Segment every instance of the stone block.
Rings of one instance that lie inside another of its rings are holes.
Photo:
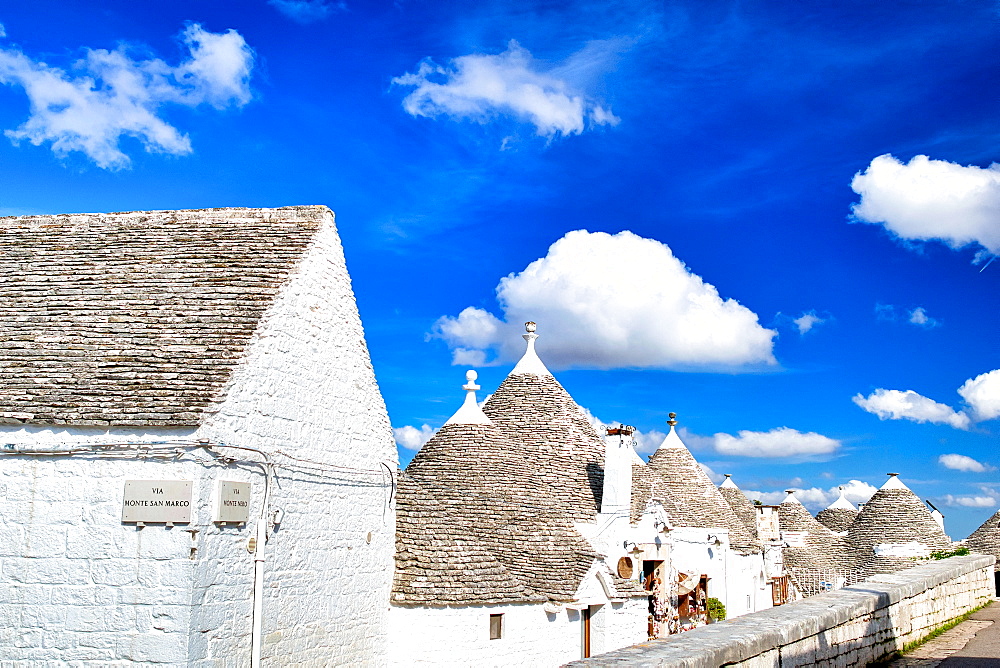
[[[89,575],[85,565],[81,568],[64,559],[54,558],[4,558],[2,566],[2,573],[5,580],[15,583],[34,584],[56,584],[79,585],[89,583]]]

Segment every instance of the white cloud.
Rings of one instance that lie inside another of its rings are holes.
[[[714,471],[706,464],[699,462],[697,463],[703,471],[704,471],[711,481],[717,485],[722,483],[725,479],[725,475],[719,474]]]
[[[973,414],[977,420],[988,420],[1000,417],[1000,368],[980,375],[972,379],[967,380],[957,391],[969,405]]]
[[[925,308],[920,306],[907,310],[901,307],[897,310],[896,305],[876,303],[875,308],[876,318],[881,321],[897,322],[904,319],[909,323],[925,329],[931,329],[942,325],[941,321],[928,315]]]
[[[920,423],[946,424],[959,429],[968,429],[972,422],[990,420],[1000,417],[1000,368],[967,380],[957,391],[967,404],[967,409],[957,411],[946,405],[936,402],[913,391],[877,389],[866,398],[859,394],[851,399],[859,406],[882,419],[906,419]]]
[[[425,424],[418,428],[409,425],[398,428],[393,428],[393,432],[396,443],[404,448],[412,450],[418,450],[434,435],[435,431],[429,425]]]
[[[851,208],[856,221],[881,225],[901,239],[911,241],[939,240],[955,249],[976,243],[992,255],[1000,254],[1000,165],[994,164],[987,168],[965,166],[917,155],[905,165],[889,154],[874,158],[864,173],[855,174],[851,186],[862,200]]]
[[[538,135],[548,137],[582,133],[588,125],[615,125],[620,121],[609,109],[600,105],[575,88],[565,76],[568,71],[556,69],[545,72],[533,59],[530,53],[512,39],[506,51],[497,55],[471,54],[452,59],[450,67],[439,66],[428,59],[420,63],[417,71],[394,78],[393,84],[415,87],[403,100],[404,109],[413,116],[433,117],[443,115],[485,123],[496,115],[510,115],[535,126]]]
[[[857,480],[852,480],[845,484],[825,489],[815,487],[795,490],[795,497],[809,510],[816,512],[827,507],[838,498],[842,486],[846,498],[856,505],[867,502],[878,489],[867,483]],[[786,496],[785,490],[777,490],[772,492],[754,491],[746,491],[745,493],[749,498],[758,500],[767,505],[773,505],[780,504]]]
[[[174,68],[161,59],[133,60],[124,44],[114,50],[88,49],[84,58],[74,64],[75,75],[32,59],[16,49],[0,49],[0,83],[22,86],[29,99],[31,116],[18,128],[4,133],[15,143],[26,140],[37,146],[49,141],[55,154],[62,156],[75,151],[83,153],[103,169],[127,168],[130,161],[118,145],[123,135],[138,138],[147,151],[183,155],[192,151],[189,138],[158,116],[160,107],[168,103],[194,107],[205,103],[219,110],[230,105],[242,106],[250,101],[249,79],[253,64],[253,54],[241,35],[232,29],[222,33],[212,33],[193,23],[180,34],[191,56]]]
[[[815,311],[804,312],[799,318],[793,320],[799,331],[800,335],[803,335],[811,330],[815,326],[826,322],[826,320],[818,316]]]
[[[959,496],[947,495],[943,497],[943,505],[952,506],[982,508],[987,507],[991,508],[997,506],[1000,501],[996,498],[992,496]]]
[[[922,307],[917,307],[909,312],[908,322],[926,329],[930,329],[938,326],[941,324],[939,320],[928,316],[924,308]]]
[[[7,35],[4,25],[0,22],[0,38],[6,37]]]
[[[431,336],[442,339],[465,359],[469,350],[492,351],[498,356],[493,362],[517,359],[523,352],[521,323],[529,320],[539,322],[539,349],[544,361],[553,368],[667,368],[679,370],[728,369],[776,365],[772,339],[778,333],[760,326],[757,315],[734,300],[721,298],[716,288],[691,272],[665,244],[624,231],[614,235],[579,230],[568,233],[550,247],[546,256],[529,264],[524,271],[504,277],[496,289],[504,320],[476,307],[467,307],[456,317],[444,316],[436,322]]]
[[[959,429],[968,429],[970,422],[969,416],[963,412],[957,412],[948,406],[934,401],[911,390],[903,391],[878,388],[867,397],[857,394],[851,400],[864,410],[878,416],[881,420],[892,419],[905,419],[920,423],[946,424]]]
[[[697,434],[686,427],[682,426],[677,429],[678,435],[687,448],[693,452],[700,451],[710,451],[714,449],[715,439],[713,436],[705,436]]]
[[[840,448],[841,444],[838,440],[832,439],[814,432],[805,433],[786,427],[781,427],[765,432],[758,432],[743,430],[739,431],[737,436],[723,433],[714,434],[716,452],[727,455],[766,458],[789,457],[812,457],[833,454]]]
[[[994,469],[988,466],[968,456],[957,454],[944,454],[938,457],[939,463],[945,467],[950,469],[969,472],[983,472]]]
[[[344,2],[331,2],[327,0],[268,0],[268,3],[290,19],[303,24],[312,23],[326,18],[336,11],[344,11],[348,8]]]

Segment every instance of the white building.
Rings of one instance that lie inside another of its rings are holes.
[[[465,404],[420,450],[399,480],[396,570],[390,616],[391,661],[409,665],[553,665],[659,637],[705,622],[706,599],[718,597],[733,616],[771,606],[771,588],[760,542],[746,529],[673,430],[648,465],[636,455],[630,426],[610,427],[602,442],[587,417],[536,355],[534,325],[528,322],[527,352],[480,410],[475,398],[474,372],[470,372]]]
[[[725,605],[728,618],[772,607],[772,579],[776,575],[765,566],[764,549],[754,529],[737,516],[727,499],[708,477],[676,432],[676,416],[670,413],[670,430],[663,442],[649,460],[648,467],[665,481],[667,493],[677,507],[671,516],[675,526],[670,533],[673,567],[689,581],[693,578],[705,578],[707,586],[706,597],[715,598]],[[682,604],[679,611],[681,630],[699,622],[698,615],[686,615]]]
[[[377,388],[332,213],[324,206],[20,217],[0,219],[0,483],[6,503],[0,518],[0,664],[33,665],[258,665],[384,664],[394,528],[390,498],[396,455],[385,407]]]
[[[390,615],[390,661],[396,665],[481,666],[552,666],[647,640],[649,627],[649,599],[641,583],[642,569],[635,544],[654,544],[668,527],[659,504],[653,501],[632,523],[631,474],[635,455],[629,428],[617,429],[602,442],[580,408],[536,356],[531,325],[526,354],[481,410],[475,400],[475,373],[470,371],[466,403],[420,450],[400,478],[397,511],[398,520],[396,570]],[[670,559],[665,543],[662,559]]]

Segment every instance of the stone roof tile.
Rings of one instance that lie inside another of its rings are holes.
[[[196,426],[224,387],[268,306],[291,274],[321,225],[333,224],[333,213],[323,205],[272,209],[222,209],[0,217],[0,422],[33,424],[80,424],[106,426]]]
[[[755,540],[759,540],[757,519],[758,515],[757,511],[752,503],[746,496],[739,487],[732,482],[732,478],[727,475],[724,483],[718,487],[720,493],[730,506],[737,517],[741,520]]]
[[[401,476],[397,509],[397,555],[393,602],[430,605],[470,605],[484,602],[482,591],[494,590],[495,602],[508,601],[533,602],[548,600],[571,600],[597,555],[573,526],[573,520],[536,475],[536,466],[525,444],[513,440],[492,424],[449,424],[444,425],[421,449]],[[469,568],[452,554],[453,546],[468,545],[473,551],[496,562],[485,571],[487,560],[474,561]],[[450,570],[427,565],[449,559],[455,562]],[[430,580],[448,585],[432,590],[424,585]],[[464,586],[469,581],[477,581],[476,587]],[[418,554],[425,555],[422,561],[413,557]]]
[[[1000,571],[1000,509],[988,519],[972,534],[966,539],[965,543],[972,551],[997,557],[996,570]]]
[[[679,507],[678,514],[670,519],[678,526],[687,527],[725,528],[729,530],[731,547],[738,553],[760,552],[763,548],[744,523],[738,518],[729,504],[678,437],[672,427],[662,446],[649,458],[648,466],[666,481],[670,497]]]
[[[847,538],[857,569],[866,576],[876,573],[886,573],[913,565],[912,560],[888,558],[876,558],[874,547],[880,544],[897,544],[918,543],[931,550],[947,550],[951,542],[926,507],[915,494],[895,478],[896,474],[865,503],[849,530]]]
[[[483,407],[484,412],[509,438],[526,446],[525,456],[533,468],[534,477],[548,490],[549,497],[562,507],[568,518],[580,521],[593,521],[599,511],[603,487],[604,444],[587,418],[583,410],[553,376],[528,373],[511,373],[500,385]]]
[[[858,516],[858,511],[845,508],[826,508],[817,513],[816,520],[831,530],[840,533],[848,531],[850,527]]]

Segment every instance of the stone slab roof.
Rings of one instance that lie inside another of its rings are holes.
[[[847,538],[857,568],[866,574],[892,572],[913,563],[904,560],[898,562],[885,558],[876,559],[872,548],[879,544],[903,544],[916,542],[932,550],[943,550],[948,548],[951,542],[926,507],[914,493],[903,485],[891,486],[887,483],[863,506],[858,516],[850,528]]]
[[[670,447],[660,447],[649,459],[648,466],[667,482],[670,498],[679,506],[679,514],[670,518],[679,526],[686,527],[725,528],[729,530],[731,547],[738,553],[760,552],[763,548],[733,511],[729,504],[699,465],[687,448],[680,444]],[[678,440],[672,428],[667,438]]]
[[[846,508],[826,508],[817,513],[816,520],[834,532],[847,532],[857,517],[858,511]]]
[[[528,373],[510,373],[482,408],[489,418],[512,440],[521,442],[528,448],[526,454],[533,467],[533,475],[547,490],[550,498],[564,508],[568,518],[579,521],[594,521],[599,511],[603,489],[604,443],[588,420],[583,410],[553,376]]]
[[[525,444],[512,440],[495,425],[471,424],[446,424],[424,445],[401,476],[397,509],[397,552],[392,601],[397,604],[428,605],[470,605],[484,603],[558,601],[572,600],[583,578],[599,556],[573,527],[573,519],[537,475],[537,465]]]
[[[322,205],[273,209],[220,209],[13,217],[0,220],[0,422],[27,424],[125,426],[195,426],[223,388],[268,306],[299,262],[318,228],[333,223],[333,213]]]
[[[752,503],[741,490],[735,484],[731,482],[731,478],[727,478],[731,485],[723,485],[718,488],[720,493],[730,506],[735,514],[739,518],[755,540],[759,540],[757,520],[758,514]]]
[[[825,571],[850,568],[853,564],[846,539],[835,534],[828,528],[817,521],[800,502],[791,497],[780,504],[778,508],[780,530],[804,533],[804,546],[790,546],[783,549],[784,560],[787,567],[801,569],[813,569]]]
[[[630,517],[632,523],[639,522],[649,500],[659,501],[672,524],[676,524],[676,519],[682,512],[680,507],[669,495],[669,487],[665,480],[645,463],[633,463],[632,468],[632,485]]]
[[[974,552],[989,555],[997,557],[996,570],[1000,571],[1000,511],[998,511],[988,519],[972,534],[966,539],[965,544]]]
[[[442,497],[440,490],[416,478],[401,475],[398,482],[395,568],[392,595],[393,602],[420,604],[481,604],[511,602],[545,602],[545,597],[531,592],[524,582],[506,568],[462,521],[454,507],[461,504],[461,499]]]

